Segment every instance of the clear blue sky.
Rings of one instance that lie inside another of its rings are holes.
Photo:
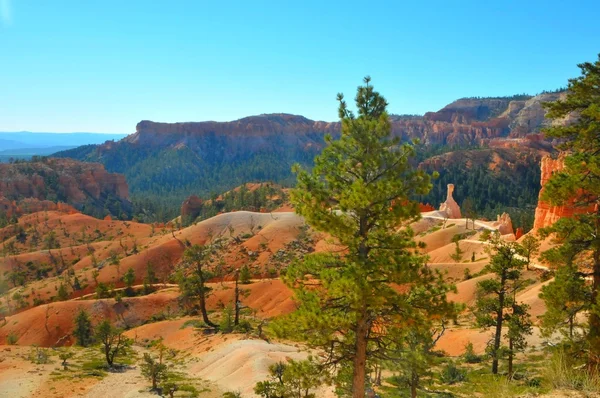
[[[287,112],[327,121],[337,119],[335,95],[341,91],[351,98],[364,75],[370,74],[376,87],[388,98],[391,113],[422,113],[440,108],[458,97],[533,93],[566,85],[567,78],[579,75],[577,63],[595,60],[600,50],[600,1],[385,1],[274,1],[32,0],[0,0],[0,131],[77,131],[132,133],[139,119],[171,122],[211,120],[224,121],[260,113]]]

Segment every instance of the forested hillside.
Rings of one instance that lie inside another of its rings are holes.
[[[57,153],[55,156],[102,163],[110,171],[124,174],[127,178],[137,219],[163,221],[176,217],[183,200],[193,194],[205,199],[249,182],[268,181],[290,187],[295,180],[290,168],[295,162],[310,168],[313,157],[323,149],[325,134],[339,136],[339,123],[314,121],[301,116],[285,114],[269,114],[249,117],[230,122],[169,123],[139,122],[135,133],[117,142],[111,141],[99,146],[91,145]],[[433,191],[422,200],[436,205],[444,199],[446,182],[456,183],[458,200],[476,196],[474,205],[480,214],[490,217],[511,207],[526,209],[534,207],[539,187],[539,159],[546,149],[535,148],[530,142],[523,143],[532,153],[517,161],[506,159],[507,167],[493,168],[494,157],[505,158],[512,151],[520,152],[518,146],[504,150],[497,140],[518,140],[538,132],[545,124],[541,102],[557,98],[563,93],[555,92],[532,97],[524,95],[498,98],[466,98],[455,101],[437,112],[430,112],[423,116],[407,115],[391,115],[392,134],[404,140],[420,139],[416,161],[423,162],[425,169],[441,173]],[[462,154],[436,162],[427,161],[433,156],[461,150],[465,153],[490,147],[486,154],[491,160],[485,164],[479,154],[477,162],[465,165]],[[529,210],[525,210],[528,215],[515,217],[527,226],[533,217]]]

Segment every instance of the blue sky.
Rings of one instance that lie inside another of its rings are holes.
[[[600,50],[600,1],[388,1],[255,1],[47,0],[0,0],[0,131],[85,131],[115,133],[134,133],[136,123],[143,119],[166,122],[211,120],[224,121],[261,113],[286,112],[329,121],[337,119],[336,92],[343,92],[351,99],[363,76],[370,74],[377,89],[388,98],[391,113],[421,113],[440,108],[458,97],[532,93],[564,86],[568,78],[579,75],[577,63],[595,60]]]

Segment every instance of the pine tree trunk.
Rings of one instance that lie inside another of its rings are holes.
[[[569,336],[571,339],[573,338],[574,324],[575,315],[573,315],[569,317]]]
[[[508,378],[511,379],[512,379],[513,373],[513,360],[514,356],[513,349],[513,338],[509,339],[509,348],[508,367]]]
[[[504,301],[504,293],[499,293],[499,309],[496,315],[496,327],[494,339],[493,354],[492,371],[493,375],[498,373],[498,361],[499,363],[498,355],[500,347],[501,342],[502,328],[503,315]],[[503,281],[502,286],[505,285]]]
[[[416,398],[417,396],[418,379],[418,375],[416,375],[413,371],[410,385],[411,397],[412,398]]]
[[[205,284],[203,272],[200,264],[197,264],[197,273],[200,281],[199,298],[199,305],[203,320],[205,324],[212,327],[216,327],[216,325],[209,320],[206,307]]]
[[[105,357],[107,362],[107,364],[111,369],[113,364],[113,359],[110,354],[110,350],[109,346],[105,344],[105,350],[104,348],[105,353]]]
[[[588,365],[589,369],[596,371],[598,366],[600,363],[600,315],[595,311],[590,311],[589,320],[589,330],[588,339],[590,347],[590,352],[588,360]],[[593,278],[591,302],[594,306],[598,302],[598,298],[600,286],[600,250],[596,249],[593,254],[593,259],[594,263],[593,270]]]
[[[369,328],[366,312],[364,310],[357,324],[355,342],[355,354],[353,366],[352,393],[352,398],[365,398],[365,386],[366,364],[367,340],[367,335]]]
[[[235,310],[234,325],[238,327],[239,321],[239,311],[240,313],[239,304],[239,272],[235,272],[235,285],[234,302]]]

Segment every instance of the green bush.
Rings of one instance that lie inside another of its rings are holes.
[[[474,364],[475,363],[480,363],[482,360],[481,356],[475,354],[473,345],[470,341],[465,347],[465,353],[463,354],[463,358],[466,363]]]
[[[442,370],[440,374],[440,379],[443,383],[448,384],[453,384],[461,382],[466,380],[466,371],[456,366],[453,362],[449,362]]]
[[[204,328],[207,326],[206,325],[202,320],[198,319],[189,319],[191,320],[186,320],[183,324],[180,329],[184,329],[188,327],[192,327],[200,329],[200,328]]]
[[[18,336],[13,332],[12,332],[10,333],[9,333],[6,339],[8,345],[14,345],[16,344],[18,340]]]

